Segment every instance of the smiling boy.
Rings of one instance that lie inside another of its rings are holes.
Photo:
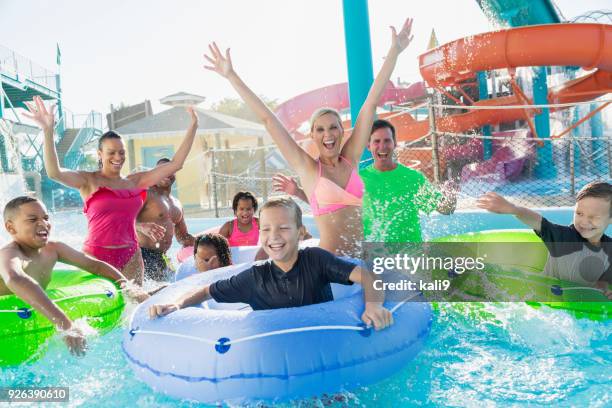
[[[612,185],[606,182],[595,181],[584,186],[577,195],[572,225],[568,226],[553,224],[538,213],[527,208],[514,205],[498,194],[491,192],[478,199],[477,206],[491,212],[503,214],[511,214],[530,227],[542,238],[549,251],[549,255],[544,271],[545,275],[601,289],[611,299],[612,292],[607,289],[612,280],[612,247],[611,238],[604,233],[612,221]]]
[[[8,202],[3,211],[6,231],[12,236],[12,241],[0,248],[0,296],[13,293],[49,319],[59,330],[64,332],[64,341],[73,354],[82,355],[86,347],[84,334],[55,303],[50,300],[44,290],[51,280],[53,268],[57,262],[66,263],[122,284],[127,283],[127,279],[114,267],[80,252],[63,243],[49,240],[51,225],[45,206],[39,200],[26,196],[20,196]],[[147,296],[139,289],[130,289],[129,294],[140,301]]]
[[[234,303],[239,302],[248,304],[255,310],[295,307],[325,302],[333,300],[330,283],[337,283],[349,285],[356,282],[362,284],[364,290],[365,308],[361,319],[368,325],[373,325],[375,329],[382,329],[393,323],[391,313],[383,307],[384,293],[373,290],[371,273],[320,248],[315,247],[298,249],[298,243],[305,230],[302,224],[301,210],[292,199],[278,198],[266,202],[260,210],[260,243],[269,258],[228,279],[221,280],[185,295],[172,304],[160,304],[152,305],[149,310],[151,318],[167,315],[179,309],[201,303],[211,298],[218,302]]]

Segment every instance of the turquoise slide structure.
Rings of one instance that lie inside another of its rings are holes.
[[[345,41],[349,82],[349,92],[352,122],[354,121],[373,81],[373,75],[368,10],[368,0],[343,0],[343,9],[345,32]],[[478,4],[490,21],[503,26],[515,27],[529,25],[560,23],[561,18],[552,1],[548,0],[476,0]],[[555,177],[556,173],[552,159],[552,145],[549,140],[539,150],[538,163],[534,171],[538,177]],[[546,67],[539,67],[535,69],[533,80],[534,104],[546,104],[548,89],[546,79]],[[536,130],[540,137],[550,137],[549,110],[543,108],[541,113],[536,115],[535,122]],[[488,94],[484,73],[479,73],[480,96],[485,98]],[[367,149],[361,160],[372,159]],[[485,146],[485,156],[491,153],[491,146]]]
[[[367,0],[343,0],[343,7],[345,42],[347,60],[349,95],[349,99],[352,125],[354,125],[361,107],[367,97],[370,87],[373,82],[373,66],[372,61],[369,22],[368,4]],[[369,150],[365,149],[361,159],[362,164],[369,164],[372,156]]]

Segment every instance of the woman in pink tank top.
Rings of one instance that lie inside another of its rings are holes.
[[[193,143],[198,125],[198,115],[192,107],[188,108],[185,122],[189,124],[186,135],[171,161],[150,170],[134,173],[124,177],[120,173],[126,158],[126,149],[121,136],[111,130],[100,137],[98,147],[99,171],[79,171],[60,168],[53,137],[55,121],[54,108],[48,111],[40,98],[35,96],[33,103],[29,104],[30,116],[44,131],[44,165],[49,177],[62,184],[79,190],[80,194],[84,201],[84,210],[88,223],[88,233],[83,249],[87,253],[116,267],[129,279],[134,279],[138,284],[143,282],[143,265],[141,253],[138,249],[135,227],[135,221],[146,197],[146,189],[181,169]]]
[[[357,117],[351,138],[343,143],[344,129],[341,118],[336,110],[327,108],[316,111],[311,118],[311,137],[318,151],[318,160],[314,159],[297,144],[290,132],[267,106],[242,80],[233,69],[229,49],[222,53],[214,42],[209,46],[210,54],[205,56],[209,64],[206,68],[216,72],[227,79],[249,107],[255,112],[287,161],[300,178],[303,188],[309,199],[320,234],[320,246],[339,255],[356,256],[360,254],[360,247],[363,236],[361,216],[361,198],[363,194],[363,185],[357,173],[361,156],[368,142],[378,103],[389,81],[399,55],[412,40],[411,32],[412,20],[408,19],[398,34],[392,26],[392,43],[382,66]]]
[[[228,221],[220,228],[219,233],[228,239],[229,245],[233,247],[240,246],[253,246],[258,245],[259,235],[259,227],[258,220],[254,216],[258,206],[257,200],[251,192],[239,192],[233,197],[232,207],[236,218],[232,221]]]

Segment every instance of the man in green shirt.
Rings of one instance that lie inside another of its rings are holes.
[[[424,174],[419,171],[407,167],[395,161],[393,155],[396,145],[395,129],[389,121],[379,119],[374,122],[368,146],[374,160],[373,164],[361,170],[360,175],[365,185],[365,193],[363,199],[363,216],[364,234],[366,241],[375,242],[418,242],[422,241],[419,212],[430,213],[436,209],[443,214],[450,214],[454,211],[456,204],[456,197],[453,191],[444,195],[432,186]]]
[[[396,147],[395,129],[391,123],[385,120],[379,119],[374,122],[368,146],[374,161],[372,165],[360,170],[359,174],[365,185],[362,214],[365,240],[371,242],[422,242],[419,212],[430,213],[435,210],[443,214],[452,214],[456,205],[456,197],[453,191],[444,195],[432,186],[423,173],[396,162],[393,158],[393,153]],[[294,179],[278,174],[272,179],[275,189],[297,197],[306,202],[309,201]]]

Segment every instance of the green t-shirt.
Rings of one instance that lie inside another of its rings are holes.
[[[376,169],[371,165],[363,169],[359,173],[365,185],[365,193],[363,199],[363,215],[364,235],[367,242],[418,242],[422,241],[419,212],[429,213],[436,209],[442,197],[441,193],[435,189],[425,176],[421,172],[409,168],[398,163],[397,168],[393,170],[382,172]]]

